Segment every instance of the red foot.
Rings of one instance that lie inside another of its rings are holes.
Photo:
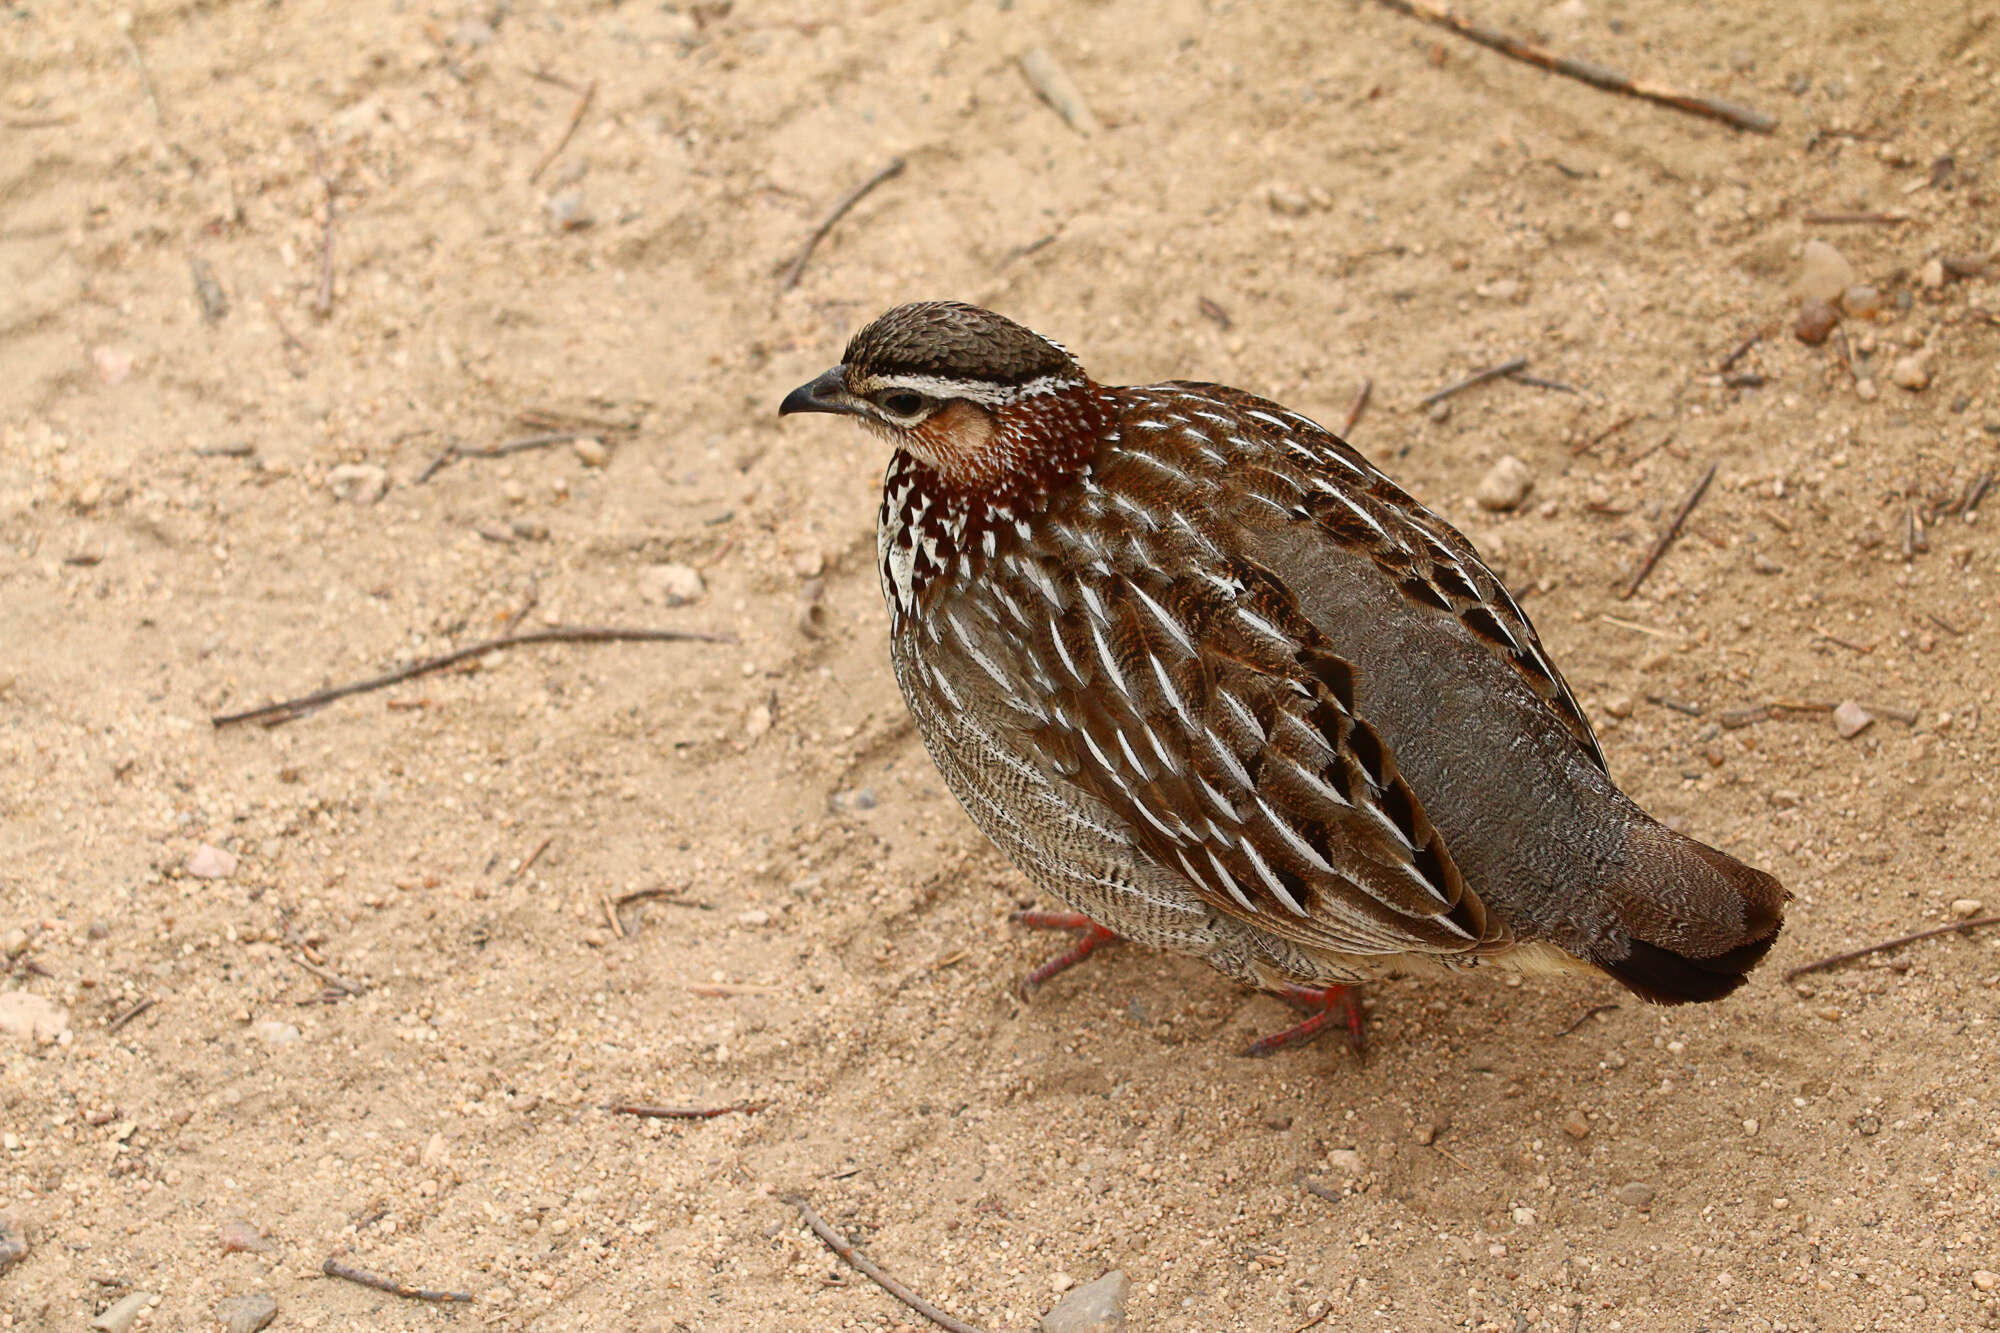
[[[1351,1046],[1359,1054],[1365,1050],[1363,1015],[1357,987],[1337,985],[1322,988],[1288,985],[1275,994],[1294,1006],[1308,1011],[1310,1016],[1298,1024],[1256,1041],[1242,1053],[1248,1057],[1264,1057],[1286,1047],[1303,1044],[1318,1036],[1338,1014],[1344,1018]]]
[[[1020,984],[1020,992],[1024,997],[1055,976],[1078,964],[1105,945],[1121,939],[1116,933],[1098,924],[1083,914],[1066,912],[1020,911],[1012,915],[1015,922],[1026,927],[1040,929],[1081,930],[1084,934],[1073,947],[1032,971]]]

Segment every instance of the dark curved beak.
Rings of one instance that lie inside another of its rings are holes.
[[[809,382],[791,391],[783,400],[778,409],[779,415],[810,412],[862,415],[862,407],[845,389],[844,366],[835,366]]]

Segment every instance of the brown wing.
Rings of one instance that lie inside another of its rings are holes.
[[[1210,404],[1227,403],[1236,428],[1274,450],[1269,462],[1244,461],[1335,539],[1366,550],[1411,600],[1456,617],[1496,657],[1508,664],[1540,699],[1602,772],[1607,766],[1592,727],[1519,606],[1465,537],[1400,489],[1351,446],[1311,420],[1243,391],[1217,385],[1186,383],[1159,386],[1164,391],[1183,391]]]
[[[1177,870],[1213,909],[1314,949],[1368,955],[1465,952],[1504,936],[1460,874],[1376,731],[1354,713],[1354,670],[1304,621],[1290,595],[1264,570],[1220,552],[1183,512],[1096,494],[1047,525],[1061,551],[1051,559],[1010,551],[981,572],[1010,638],[1031,643],[1042,668],[1041,717],[1027,729],[1042,762],[1098,800],[1158,865]]]

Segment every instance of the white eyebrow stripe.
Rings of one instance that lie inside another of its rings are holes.
[[[870,398],[888,389],[909,390],[933,399],[945,400],[961,398],[988,406],[999,406],[1022,399],[1081,387],[1082,381],[1073,374],[1053,373],[1016,385],[999,384],[973,379],[959,379],[930,374],[890,372],[863,376],[851,392],[857,397]]]

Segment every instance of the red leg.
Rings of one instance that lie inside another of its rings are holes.
[[[1258,1040],[1243,1052],[1246,1057],[1262,1057],[1289,1046],[1304,1044],[1320,1034],[1338,1015],[1344,1019],[1351,1045],[1358,1054],[1365,1050],[1362,1007],[1359,1002],[1358,987],[1335,985],[1321,988],[1288,985],[1276,993],[1282,999],[1308,1012],[1309,1016],[1296,1025]]]
[[[1080,930],[1083,934],[1076,944],[1060,955],[1032,971],[1020,984],[1020,990],[1024,997],[1047,981],[1081,962],[1106,944],[1119,940],[1120,936],[1079,913],[1035,911],[1020,911],[1011,918],[1017,923],[1030,928],[1045,929]]]

